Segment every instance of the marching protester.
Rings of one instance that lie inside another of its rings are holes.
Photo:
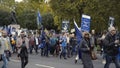
[[[80,58],[81,58],[80,49],[78,45],[80,44],[77,44],[76,36],[73,34],[72,33],[72,37],[70,39],[70,55],[72,58],[75,54],[76,55],[75,60],[75,65]]]
[[[74,34],[71,35],[73,35],[70,39],[70,43],[71,47],[70,52],[72,58],[74,54],[76,54],[75,48],[77,44],[77,42]]]
[[[30,52],[31,55],[33,52],[33,48],[35,50],[36,49],[35,46],[35,39],[34,35],[31,35],[29,42]]]
[[[6,31],[2,31],[2,37],[0,39],[0,54],[2,57],[3,64],[2,68],[7,68],[7,65],[9,58],[8,52],[11,51],[11,47],[9,38],[7,36],[7,32]]]
[[[56,53],[55,51],[57,57],[58,55],[59,57],[60,47],[59,36],[58,38],[57,36],[56,48]]]
[[[46,38],[45,37],[46,35],[44,31],[45,30],[41,30],[40,40],[40,44],[39,47],[41,50],[41,56],[44,56],[44,51],[46,43]]]
[[[119,39],[117,39],[117,32],[115,28],[116,27],[109,27],[108,29],[109,31],[105,38],[104,42],[105,48],[105,52],[106,56],[105,54],[106,62],[106,63],[104,67],[105,68],[109,68],[110,63],[113,63],[111,62],[115,63],[116,68],[120,68],[119,59],[118,61],[118,56],[117,56],[119,52],[118,48],[119,50],[119,44],[118,46],[119,42]]]
[[[56,45],[57,47],[56,42],[57,44],[57,39],[54,34],[53,34],[51,38],[50,39],[50,51],[51,55],[53,55],[54,56]]]
[[[18,36],[16,41],[16,45],[18,56],[17,56],[19,60],[19,56],[22,44],[22,38],[27,36],[24,35],[24,32],[22,32],[21,31],[20,36]],[[27,48],[29,48],[29,41],[27,37],[26,40]]]
[[[17,56],[19,60],[20,58],[19,57],[20,53],[20,49],[22,44],[22,38],[23,37],[19,36],[18,35],[16,43],[17,51],[18,55]]]
[[[101,53],[99,53],[103,56],[103,62],[101,63],[105,64],[107,62],[104,60],[105,58],[105,54],[104,50],[105,46],[104,47],[104,42],[103,42],[106,36],[107,32],[108,31],[104,30],[101,37],[98,39],[98,43],[101,49]]]
[[[60,41],[61,45],[60,43],[61,48],[60,59],[63,57],[65,59],[67,59],[66,55],[67,53],[67,42],[66,33],[63,33],[61,37],[60,36]]]
[[[14,54],[16,51],[16,42],[14,38],[13,39],[12,35],[10,35],[10,41],[12,48]]]
[[[11,43],[10,45],[10,40],[8,36],[7,35],[7,31],[5,35],[6,39],[5,44],[6,48],[5,52],[6,54],[7,60],[10,61],[11,54],[13,53]]]
[[[67,34],[67,38],[66,36],[67,40],[67,57],[70,58],[70,36],[68,32]]]
[[[95,60],[97,59],[97,55],[96,57],[97,51],[97,38],[95,34],[95,30],[92,30],[91,37],[91,41],[92,47],[91,52],[92,50],[91,54],[92,52],[92,59]]]
[[[38,53],[38,51],[39,39],[37,35],[35,37],[35,51],[37,55]]]
[[[46,40],[44,48],[44,56],[49,57],[49,46],[50,48],[49,44],[50,46],[49,37],[45,36],[45,40]]]
[[[83,32],[83,38],[79,46],[80,46],[81,54],[81,59],[83,63],[83,68],[94,68],[93,65],[91,57],[91,46],[92,48],[91,44],[92,46],[90,36],[88,32]]]
[[[28,47],[27,49],[28,45],[27,43],[28,43],[26,40],[26,36],[23,35],[22,38],[22,44],[20,48],[20,53],[19,54],[21,61],[21,68],[25,68],[25,67],[28,63]]]
[[[118,28],[116,28],[116,31],[117,37],[115,38],[119,40],[119,42],[118,47],[119,45],[120,46],[120,31],[119,33]],[[119,50],[118,59],[120,63],[120,47],[119,47]]]

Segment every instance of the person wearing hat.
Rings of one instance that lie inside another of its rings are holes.
[[[105,49],[104,47],[105,56],[106,64],[105,63],[104,68],[109,68],[110,63],[113,63],[111,62],[115,63],[116,68],[120,68],[119,59],[118,61],[118,57],[119,49],[118,51],[119,48],[118,43],[119,45],[119,40],[117,39],[118,35],[117,37],[117,32],[115,28],[116,27],[112,27],[112,26],[108,28],[108,32],[109,31],[106,36],[103,42],[104,42]]]
[[[92,61],[90,51],[92,43],[91,45],[91,43],[90,34],[87,32],[83,32],[83,38],[79,46],[80,46],[81,54],[81,59],[83,63],[83,68],[94,68]]]

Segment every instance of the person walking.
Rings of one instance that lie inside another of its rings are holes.
[[[19,35],[17,38],[16,44],[17,50],[17,55],[18,53],[17,58],[17,59],[21,59],[19,57],[20,53],[20,49],[22,44],[22,39]]]
[[[60,39],[61,45],[60,43],[61,48],[60,59],[63,57],[65,58],[63,59],[67,59],[66,54],[67,56],[67,42],[66,33],[63,33],[62,37],[60,37]]]
[[[101,49],[100,55],[104,58],[103,59],[102,63],[105,64],[106,63],[105,59],[105,55],[104,50],[105,47],[103,42],[106,36],[107,32],[108,31],[104,30],[101,37],[98,39],[98,43]]]
[[[54,56],[56,46],[57,40],[57,39],[53,33],[52,36],[50,39],[50,54]]]
[[[91,51],[90,53],[91,45],[91,40],[88,32],[83,32],[83,38],[79,46],[81,51],[81,59],[83,64],[83,68],[94,68],[93,65],[91,57],[91,53],[90,55]]]
[[[92,46],[91,50],[92,56],[92,60],[96,60],[97,58],[97,54],[96,56],[97,52],[97,36],[95,34],[95,30],[92,30],[91,37],[91,42]]]
[[[109,31],[106,36],[104,40],[105,49],[104,47],[105,51],[106,56],[105,54],[106,64],[105,63],[104,68],[109,68],[110,63],[113,63],[111,62],[115,63],[116,68],[120,68],[119,60],[118,59],[119,47],[118,43],[119,45],[119,39],[117,37],[117,32],[115,28],[116,27],[109,27],[108,29]]]
[[[38,51],[39,39],[37,35],[35,37],[35,51],[37,55],[38,53]]]
[[[69,32],[66,37],[67,39],[67,57],[70,58],[71,57],[70,54],[70,37]]]
[[[10,61],[11,53],[13,53],[11,43],[10,45],[10,40],[8,36],[7,37],[7,32],[5,36],[6,37],[5,42],[5,48],[6,46],[5,51],[6,57],[8,61]]]
[[[9,50],[11,51],[11,49],[10,45],[11,47],[9,39],[7,37],[7,32],[6,31],[2,31],[2,37],[0,39],[0,54],[2,57],[3,64],[2,68],[7,68],[8,59],[6,59],[10,57],[8,57],[6,52]]]
[[[46,36],[45,39],[46,39],[44,49],[44,56],[49,57],[49,45],[50,45],[49,41],[49,37]]]
[[[35,38],[32,34],[31,37],[29,41],[30,53],[31,55],[33,52],[33,48],[35,51]]]
[[[25,68],[25,67],[28,63],[28,54],[27,45],[25,39],[25,37],[22,37],[22,43],[20,52],[21,64],[21,68]]]

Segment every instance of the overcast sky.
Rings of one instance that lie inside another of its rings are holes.
[[[24,1],[22,0],[14,0],[18,2]]]

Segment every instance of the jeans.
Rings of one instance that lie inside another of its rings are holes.
[[[60,54],[60,59],[61,59],[63,55],[64,59],[66,59],[67,51],[68,50],[64,47],[62,47],[62,50]]]
[[[3,65],[2,68],[7,68],[7,64],[8,62],[5,54],[2,54]]]
[[[106,55],[105,57],[106,61],[106,63],[104,67],[105,68],[109,68],[110,63],[113,63],[111,62],[115,63],[116,68],[120,68],[119,60],[118,60],[117,56],[110,56]]]
[[[5,50],[6,59],[9,61],[10,61],[10,58],[11,54],[9,50]]]
[[[16,51],[16,45],[12,45],[12,50],[14,54]]]

